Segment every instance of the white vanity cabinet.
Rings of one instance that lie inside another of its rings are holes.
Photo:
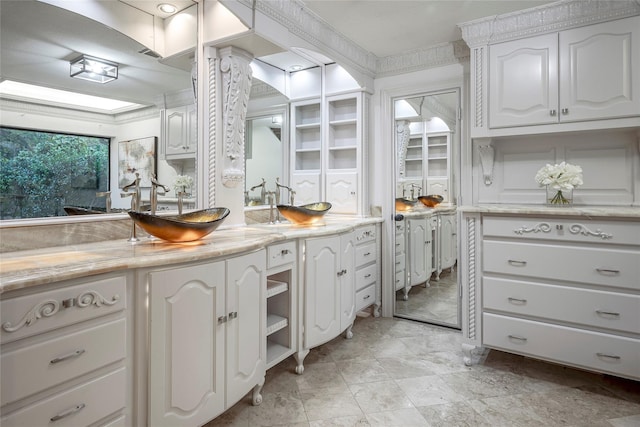
[[[395,264],[394,268],[395,276],[395,285],[394,289],[396,292],[405,288],[407,282],[406,259],[406,246],[405,227],[406,221],[404,218],[395,222]]]
[[[131,371],[127,360],[131,358],[129,335],[130,319],[127,309],[130,276],[126,274],[108,274],[84,279],[52,284],[40,290],[20,290],[4,293],[0,302],[1,322],[1,351],[0,366],[2,382],[0,423],[4,426],[84,425],[131,424],[131,413],[125,409],[131,404],[132,391],[130,387]]]
[[[457,260],[457,227],[456,212],[438,212],[438,229],[436,242],[438,246],[438,263],[436,273],[438,280],[442,271],[448,268],[453,268]]]
[[[326,237],[311,238],[304,241],[305,248],[304,271],[304,293],[302,299],[302,306],[304,310],[303,326],[299,334],[299,350],[296,356],[297,364],[296,373],[303,374],[303,361],[310,349],[325,343],[338,336],[341,332],[346,331],[346,338],[352,338],[351,328],[355,319],[356,310],[355,275],[355,242],[354,231],[343,234]]]
[[[378,230],[376,225],[371,225],[358,228],[355,233],[355,280],[356,302],[355,311],[357,312],[375,304],[379,307],[377,292],[379,285],[379,263],[380,243]],[[373,313],[377,315],[377,308]]]
[[[638,222],[591,219],[585,217],[567,218],[526,216],[522,217],[510,217],[482,215],[482,247],[481,290],[474,303],[480,303],[480,312],[475,320],[481,327],[481,345],[591,370],[640,380],[640,228]]]
[[[624,19],[489,46],[489,126],[493,128],[615,118],[640,115],[640,78],[637,71],[640,67],[640,16]]]
[[[264,249],[225,260],[158,269],[141,273],[140,281],[147,284],[149,290],[150,334],[149,361],[149,407],[148,424],[155,426],[196,426],[204,424],[237,402],[254,387],[254,405],[261,402],[260,392],[266,369],[266,343],[263,336],[266,326],[266,258]]]
[[[197,114],[195,104],[191,103],[187,105],[165,109],[163,115],[164,121],[162,139],[166,159],[171,159],[190,158],[195,156],[197,145]]]
[[[431,214],[407,218],[406,231],[408,262],[407,268],[408,272],[407,284],[404,289],[404,299],[408,299],[408,294],[411,287],[421,284],[427,285],[432,273],[433,253],[433,248],[432,243],[433,235],[432,218]]]

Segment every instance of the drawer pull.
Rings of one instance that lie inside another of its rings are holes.
[[[511,260],[512,259],[508,260],[508,262],[510,265],[517,266],[524,266],[528,263],[526,261],[516,260]]]
[[[364,256],[368,256],[372,254],[369,252],[368,252],[364,254]]]
[[[218,320],[218,324],[226,323],[227,321],[227,316],[222,316],[218,317],[217,322]]]
[[[399,261],[397,261],[396,264],[397,265],[401,264],[401,262]]]
[[[371,275],[370,272],[368,275],[367,273],[364,277],[364,278],[368,278],[372,276]]]
[[[50,364],[55,364],[73,358],[78,357],[84,353],[85,353],[85,349],[80,349],[62,356],[59,356],[55,358],[50,361]]]
[[[230,320],[234,319],[238,317],[238,313],[236,312],[230,312],[228,315],[228,319]]]
[[[362,299],[365,300],[369,299],[371,295],[367,295]]]
[[[65,308],[69,308],[74,306],[76,302],[75,299],[76,298],[70,298],[62,301],[62,306]]]
[[[508,301],[514,304],[521,305],[523,305],[527,303],[527,300],[518,298],[508,297]]]
[[[601,310],[596,310],[596,313],[600,315],[606,316],[619,317],[620,315],[621,314],[616,312],[612,312]]]
[[[602,274],[607,275],[615,275],[620,274],[620,272],[619,270],[603,268],[596,268],[596,271]]]
[[[526,342],[528,338],[516,335],[508,335],[509,338],[515,340],[521,341],[522,342]]]
[[[55,422],[62,419],[74,414],[85,408],[85,405],[86,404],[82,403],[78,405],[65,411],[58,414],[50,418],[50,422]]]
[[[280,254],[282,255],[280,256],[285,256],[289,254],[291,252],[287,249],[282,249]]]
[[[621,359],[621,357],[616,355],[611,355],[604,353],[597,352],[596,355],[601,358],[605,358],[619,360]]]

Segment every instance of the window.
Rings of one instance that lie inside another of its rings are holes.
[[[95,208],[105,207],[105,197],[97,197],[97,192],[109,191],[109,138],[66,134],[0,127],[0,219],[11,219],[62,216],[66,215],[64,206]]]

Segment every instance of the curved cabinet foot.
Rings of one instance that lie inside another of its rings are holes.
[[[265,379],[265,377],[262,377],[261,382],[254,386],[252,396],[252,402],[253,406],[257,406],[261,404],[263,399],[261,393],[261,391],[264,385]]]
[[[463,361],[466,366],[470,366],[473,364],[472,355],[473,350],[477,347],[474,345],[463,343],[462,345],[462,349],[464,357],[463,356]]]
[[[295,369],[296,374],[301,375],[304,371],[303,360],[304,362],[305,357],[309,354],[310,350],[306,350],[300,351],[294,354],[294,357],[296,361],[297,365]]]
[[[374,318],[377,318],[381,316],[381,303],[378,302],[377,301],[373,307],[373,314]]]
[[[345,330],[344,335],[345,339],[352,339],[353,337],[352,326],[353,328],[353,323]]]

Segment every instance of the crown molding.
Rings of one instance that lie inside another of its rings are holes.
[[[460,62],[470,57],[470,52],[468,47],[462,39],[451,43],[446,43],[402,53],[397,55],[392,55],[378,59],[376,73],[376,77],[382,77],[412,72],[430,68],[448,65]]]
[[[270,97],[281,95],[283,94],[268,84],[254,78],[252,82],[250,94],[250,99],[254,99]]]
[[[470,48],[474,47],[536,35],[623,18],[640,14],[640,0],[562,0],[557,2],[507,14],[498,15],[458,24],[464,40]]]

